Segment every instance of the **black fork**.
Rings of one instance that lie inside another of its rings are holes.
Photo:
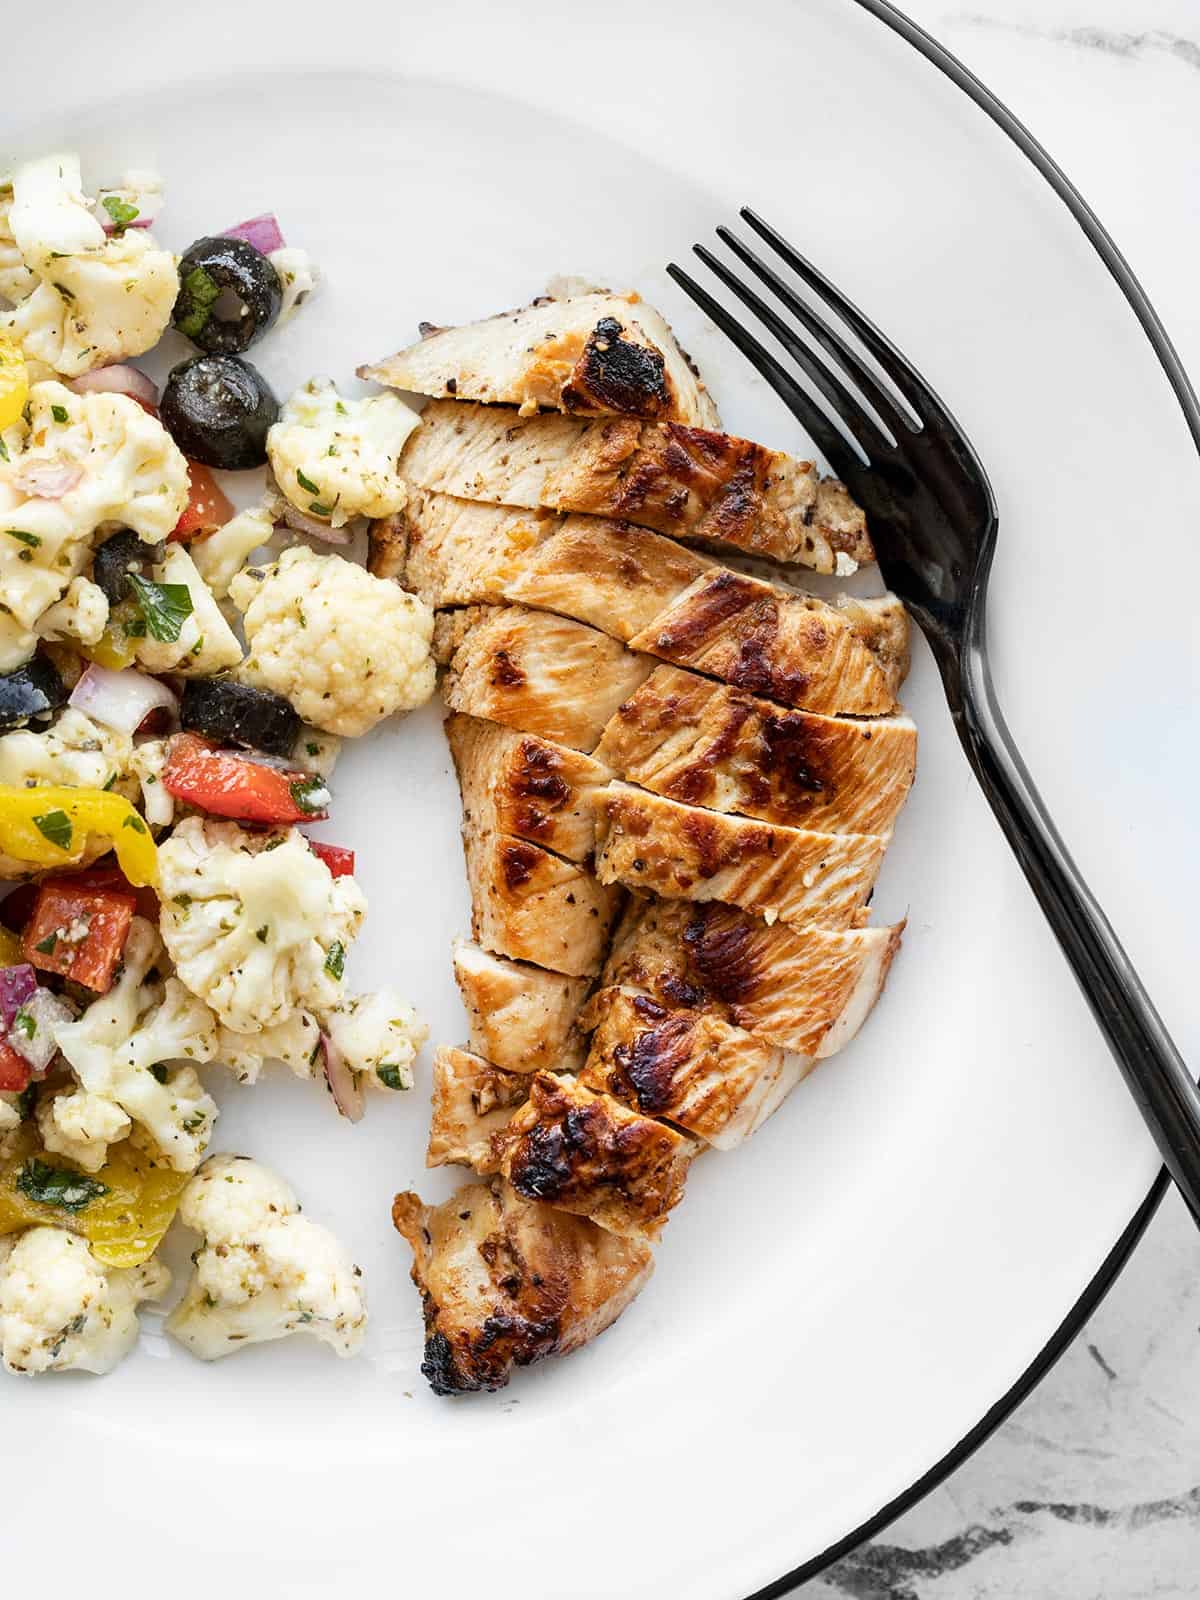
[[[803,425],[865,511],[883,578],[909,609],[931,645],[960,740],[979,782],[1069,962],[1179,1189],[1200,1223],[1200,1093],[1104,913],[1080,875],[1033,784],[997,704],[987,659],[986,590],[998,529],[997,507],[986,474],[967,438],[939,397],[894,346],[845,296],[754,212],[742,209],[743,221],[807,290],[810,300],[802,298],[774,265],[723,226],[716,233],[757,284],[757,289],[701,244],[695,254],[784,349],[798,371],[789,370],[722,304],[673,263],[668,273],[737,346]],[[854,335],[888,379],[883,383],[829,319],[829,312]]]

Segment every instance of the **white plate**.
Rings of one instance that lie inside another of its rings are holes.
[[[419,1379],[419,1310],[387,1206],[397,1187],[446,1192],[422,1167],[427,1085],[348,1128],[317,1089],[290,1080],[225,1091],[218,1141],[279,1164],[313,1213],[350,1241],[369,1278],[373,1323],[365,1356],[347,1365],[298,1341],[203,1367],[154,1333],[113,1378],[4,1383],[6,1575],[105,1593],[328,1595],[348,1577],[362,1593],[585,1597],[746,1594],[830,1547],[939,1462],[1026,1371],[1103,1261],[1156,1177],[1154,1153],[957,749],[928,656],[919,650],[906,698],[922,728],[921,773],[875,899],[879,919],[909,914],[909,934],[884,1002],[856,1046],[809,1081],[749,1148],[703,1164],[667,1231],[655,1280],[615,1329],[581,1354],[521,1376],[504,1395],[445,1403]],[[662,266],[750,201],[789,233],[912,353],[967,426],[991,472],[1004,514],[991,608],[998,684],[1033,772],[1185,1047],[1196,1044],[1195,1009],[1184,1015],[1196,883],[1193,703],[1200,477],[1195,449],[1149,342],[1091,245],[1039,175],[956,86],[851,0],[653,8],[617,0],[598,8],[300,1],[284,10],[213,0],[186,20],[152,5],[43,7],[26,13],[2,101],[9,147],[78,143],[93,180],[156,163],[170,180],[163,234],[176,246],[252,212],[276,208],[291,239],[314,249],[328,277],[319,301],[257,355],[281,391],[315,371],[339,376],[408,340],[419,317],[451,322],[522,301],[564,269],[637,286],[665,310],[707,372],[730,426],[781,447],[803,446],[791,419],[663,277]],[[432,709],[347,755],[328,836],[358,848],[373,912],[349,975],[359,986],[395,978],[449,1041],[463,1034],[446,951],[467,918],[450,766]]]

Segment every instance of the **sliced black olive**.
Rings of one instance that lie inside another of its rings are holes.
[[[281,310],[282,288],[278,274],[268,258],[246,240],[215,236],[198,239],[180,259],[180,290],[173,312],[173,324],[199,347],[209,353],[236,354],[245,351],[273,325]],[[221,315],[228,304],[230,315]]]
[[[181,728],[228,742],[242,744],[270,755],[290,756],[300,731],[300,718],[289,702],[278,694],[226,678],[190,679],[183,690],[180,712]]]
[[[110,537],[96,551],[93,564],[93,580],[105,595],[111,608],[117,606],[129,593],[129,575],[133,573],[144,574],[148,566],[162,559],[166,548],[162,543],[152,545],[145,542],[132,530],[124,529]]]
[[[263,377],[251,364],[229,354],[197,356],[175,367],[169,375],[160,406],[161,419],[185,455],[213,468],[240,470],[262,466],[267,459],[265,443],[268,430],[277,419],[280,405]]]
[[[67,691],[59,673],[49,661],[39,656],[35,656],[14,671],[0,677],[0,729],[10,729],[23,724],[33,717],[47,714],[66,704]]]

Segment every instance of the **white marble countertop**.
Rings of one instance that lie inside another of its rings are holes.
[[[912,1511],[802,1591],[807,1600],[1194,1600],[1200,1592],[1200,1237],[1180,1201],[1170,1194],[1108,1298],[1049,1377],[968,1463]],[[1091,203],[1137,272],[1192,376],[1200,384],[1200,0],[898,0],[902,7],[972,68],[1029,126]]]

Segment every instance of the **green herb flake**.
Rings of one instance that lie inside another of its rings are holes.
[[[400,1069],[395,1063],[384,1063],[377,1066],[376,1073],[379,1081],[391,1090],[403,1090],[405,1086]]]
[[[341,942],[335,941],[328,949],[324,966],[326,972],[336,980],[341,980],[344,974],[345,962],[345,948]]]
[[[35,949],[37,952],[49,955],[54,953],[58,940],[58,936],[57,932],[51,932],[47,937],[35,945]]]
[[[141,817],[134,815],[127,816],[122,824],[122,828],[130,828],[141,835],[147,832],[146,826]]]
[[[10,460],[8,449],[2,437],[0,437],[0,460],[7,462]]]
[[[319,776],[295,781],[289,785],[293,801],[299,810],[307,815],[315,815],[324,811],[329,799],[329,793],[323,780]]]
[[[122,231],[138,217],[140,212],[138,207],[127,202],[114,195],[108,195],[103,198],[102,203],[105,210],[118,231]]]
[[[151,1074],[159,1084],[164,1084],[167,1082],[168,1070],[165,1064],[159,1063],[150,1066],[149,1070]]]
[[[255,937],[261,943],[265,944],[269,936],[269,925],[264,924],[255,931]]]
[[[38,1088],[36,1082],[30,1082],[17,1098],[17,1110],[22,1120],[27,1120],[32,1117],[37,1102]]]
[[[220,287],[203,267],[197,266],[190,271],[182,281],[180,300],[184,308],[184,314],[176,319],[176,327],[189,338],[195,338],[207,324],[214,304],[220,296]]]
[[[299,485],[310,494],[319,495],[321,491],[319,486],[309,478],[301,471],[297,468],[296,477]]]
[[[131,572],[128,580],[141,613],[146,632],[155,640],[161,642],[178,642],[185,620],[192,615],[194,607],[191,593],[185,584],[153,582]],[[127,624],[126,633],[132,631]]]
[[[32,548],[40,547],[42,540],[40,536],[27,530],[15,529],[4,530],[8,536]]]
[[[333,513],[333,507],[317,501],[310,502],[309,510],[314,515],[325,518],[330,518]]]
[[[61,424],[68,424],[70,419],[68,410],[63,406],[56,404],[52,404],[51,409],[52,416],[55,422]]]
[[[314,742],[307,742],[305,746],[305,750],[310,757],[316,757],[320,751],[320,746]]]
[[[67,1169],[53,1167],[38,1158],[31,1158],[21,1169],[16,1179],[16,1188],[31,1200],[73,1213],[81,1212],[91,1201],[108,1193],[108,1186],[90,1177]]]
[[[69,302],[73,302],[75,298],[74,293],[64,285],[56,281],[53,286],[63,299]],[[57,410],[62,408],[51,408]]]
[[[15,1015],[13,1021],[13,1029],[23,1034],[26,1039],[31,1040],[37,1035],[37,1024],[35,1019],[28,1011],[21,1009]]]
[[[340,399],[336,403],[336,413],[342,416],[346,416],[349,414],[347,409]]]
[[[55,809],[43,814],[32,817],[34,824],[47,840],[63,851],[68,851],[71,846],[73,834],[72,823],[66,813],[59,809]]]

